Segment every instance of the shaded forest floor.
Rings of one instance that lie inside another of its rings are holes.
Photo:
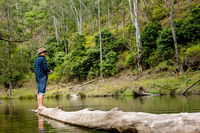
[[[83,97],[88,96],[102,97],[111,96],[132,96],[134,90],[138,90],[141,85],[147,92],[157,94],[164,94],[162,95],[169,94],[181,94],[184,90],[195,82],[200,79],[200,71],[182,73],[166,72],[153,73],[148,71],[143,72],[141,76],[134,75],[130,70],[126,70],[111,78],[105,78],[102,80],[98,79],[89,84],[83,85],[85,83],[74,84],[76,83],[64,83],[60,82],[58,83],[54,83],[49,81],[46,94],[45,95],[46,98],[51,98],[70,97],[70,95],[77,94]],[[36,98],[37,88],[36,84],[34,80],[30,80],[30,81],[23,84],[23,87],[12,90],[13,96],[10,98]],[[200,93],[200,85],[198,82],[189,92],[192,93]],[[5,91],[0,91],[0,98],[8,98]]]

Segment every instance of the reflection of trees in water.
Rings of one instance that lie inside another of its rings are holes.
[[[11,117],[12,117],[13,111],[12,100],[7,100],[6,106],[5,109],[5,114],[7,114]]]
[[[88,107],[86,100],[83,98],[77,97],[72,98],[70,99],[70,103],[69,104],[71,109],[70,110],[74,111],[86,108]]]
[[[140,101],[138,102],[143,105],[144,103],[145,105],[145,102],[148,98],[150,96],[142,96],[134,98],[136,101]]]

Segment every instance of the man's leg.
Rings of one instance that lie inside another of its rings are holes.
[[[43,96],[44,98],[43,94],[38,94],[37,97],[38,105],[38,109],[43,109],[44,108],[43,101]]]
[[[47,77],[44,77],[40,79],[38,83],[38,93],[37,97],[38,103],[38,109],[42,109],[46,107],[43,105],[43,103],[44,95],[46,91],[47,79]]]

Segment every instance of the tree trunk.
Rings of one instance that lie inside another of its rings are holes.
[[[174,0],[169,0],[170,14],[170,21],[172,32],[174,44],[175,50],[175,58],[178,63],[178,57],[179,59],[178,55],[179,57],[178,52],[178,48],[176,36],[174,22],[173,18],[173,14]]]
[[[125,16],[126,14],[125,13],[124,0],[122,0],[122,27],[123,25],[122,30],[122,36],[124,42],[125,36]]]
[[[10,65],[11,55],[11,47],[10,49],[11,45],[11,42],[8,42],[8,61],[9,59],[8,66],[8,83],[9,85],[8,96],[12,96],[13,85],[12,78],[13,78],[12,73],[12,66]]]
[[[111,110],[112,111],[103,111],[90,109],[86,109],[78,111],[70,112],[66,112],[58,108],[46,108],[41,111],[36,110],[32,110],[41,115],[61,122],[73,125],[95,129],[100,130],[104,130],[112,132],[121,133],[199,133],[200,131],[200,122],[199,117],[200,119],[200,113],[189,113],[167,114],[152,114],[140,112],[123,112],[116,108]]]
[[[57,26],[57,20],[55,14],[53,17],[54,26],[56,39],[57,43],[59,43],[59,38]]]
[[[107,12],[107,27],[109,30],[110,22],[110,1],[108,1]]]
[[[129,5],[130,9],[131,19],[136,29],[136,37],[137,53],[137,66],[139,71],[142,72],[142,46],[140,36],[139,20],[138,17],[138,0],[133,0],[133,10],[132,7],[131,0],[129,0]]]
[[[99,43],[100,47],[100,74],[101,80],[103,78],[102,69],[102,59],[103,61],[102,56],[102,44],[101,31],[101,23],[100,10],[100,0],[98,0],[98,16],[99,30],[99,39],[100,45]]]
[[[188,6],[189,11],[190,10],[190,6],[191,0],[187,0]]]

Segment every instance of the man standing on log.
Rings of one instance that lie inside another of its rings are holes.
[[[38,88],[37,99],[38,105],[38,109],[41,110],[45,108],[44,104],[43,106],[43,101],[44,95],[46,91],[47,80],[48,78],[48,73],[49,73],[53,71],[48,68],[46,58],[45,59],[46,53],[47,51],[43,48],[39,48],[37,53],[38,53],[39,56],[38,57],[35,61],[34,64],[34,68],[35,76]]]

